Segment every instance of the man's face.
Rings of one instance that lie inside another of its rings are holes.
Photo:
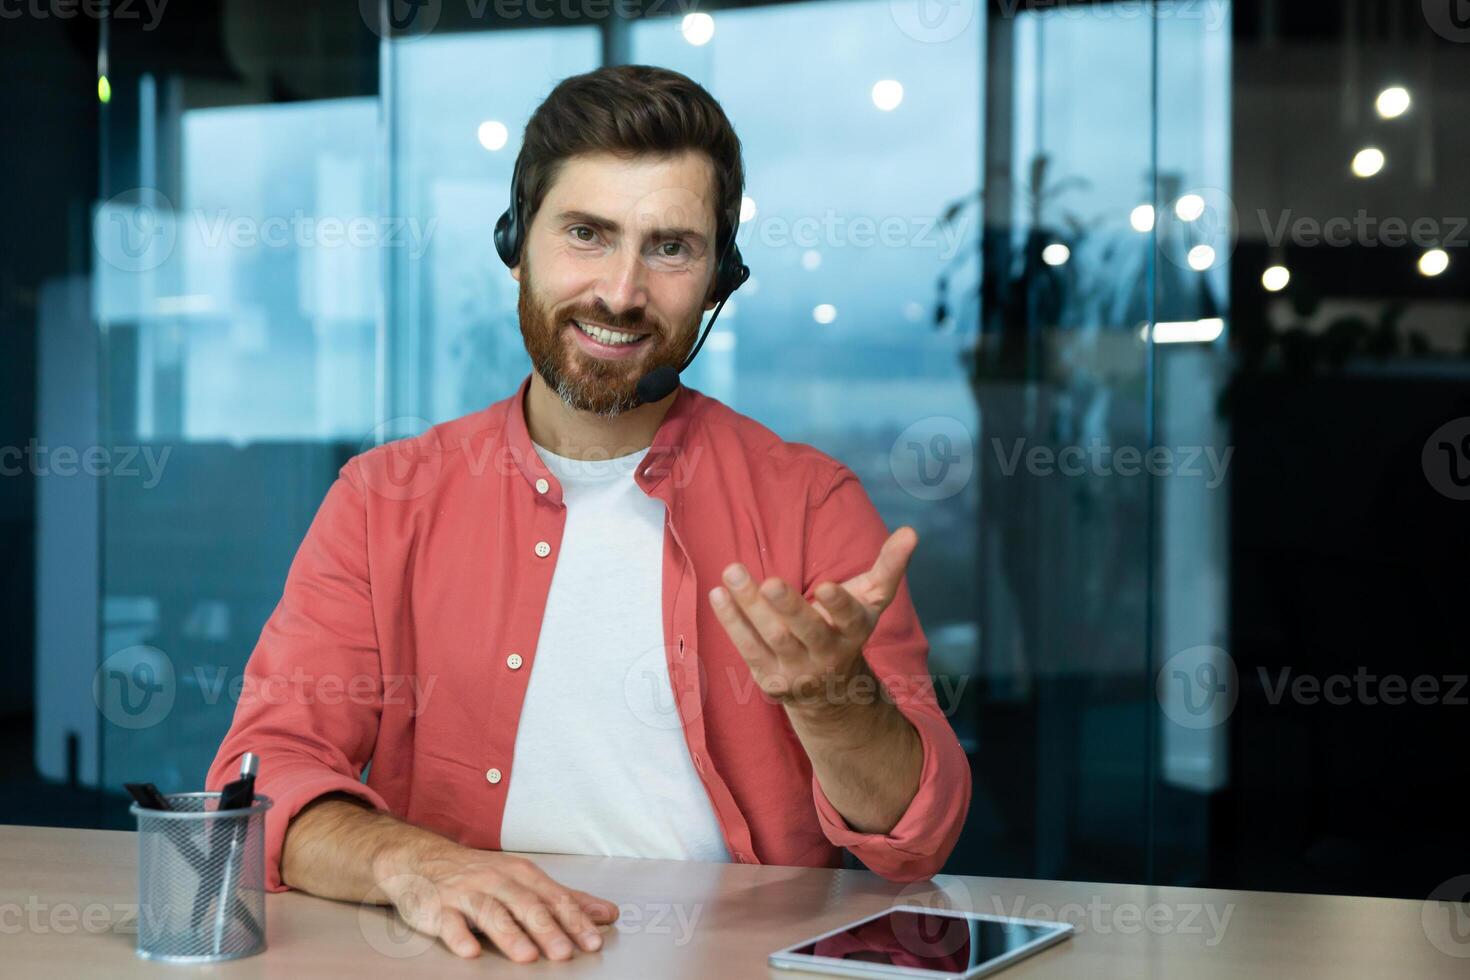
[[[540,377],[572,408],[611,417],[638,406],[637,381],[659,366],[678,367],[694,345],[702,313],[716,305],[709,299],[717,256],[713,164],[705,153],[687,152],[678,156],[621,158],[606,153],[567,158],[528,227],[520,263],[511,273],[520,284],[518,311],[525,346]]]

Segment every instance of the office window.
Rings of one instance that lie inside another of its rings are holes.
[[[890,528],[911,524],[921,537],[909,574],[910,588],[931,644],[931,671],[945,677],[940,695],[962,740],[972,739],[972,724],[959,705],[976,662],[974,523],[978,488],[971,478],[977,409],[965,378],[961,353],[972,338],[955,314],[935,328],[936,282],[974,267],[979,221],[972,207],[953,225],[939,221],[949,207],[976,196],[980,179],[982,18],[938,44],[907,34],[889,2],[864,2],[806,3],[716,12],[714,38],[704,46],[689,43],[679,19],[650,19],[633,25],[632,60],[677,69],[703,85],[720,101],[743,142],[748,203],[737,239],[753,275],[728,303],[688,376],[692,384],[766,424],[787,439],[813,444],[853,467]]]

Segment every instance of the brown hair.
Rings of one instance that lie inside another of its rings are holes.
[[[523,228],[528,228],[566,159],[584,153],[610,152],[621,156],[677,154],[690,149],[704,151],[714,163],[716,212],[716,248],[723,247],[738,216],[744,188],[744,174],[740,142],[721,106],[702,86],[676,71],[647,65],[613,65],[563,79],[537,108],[526,125],[521,153],[524,206],[522,212]]]

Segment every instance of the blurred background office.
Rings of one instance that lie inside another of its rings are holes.
[[[1470,867],[1464,823],[1470,458],[1470,16],[1458,0],[1117,0],[853,0],[700,4],[693,0],[468,0],[24,2],[0,12],[0,113],[5,159],[0,274],[0,600],[6,625],[0,693],[0,821],[126,828],[125,779],[196,789],[231,717],[244,663],[279,596],[289,562],[337,469],[353,453],[506,398],[530,369],[516,324],[516,287],[491,245],[525,120],[559,79],[613,62],[658,64],[686,73],[720,99],[743,141],[748,178],[739,242],[754,275],[729,303],[686,381],[784,435],[822,448],[856,469],[889,525],[913,524],[921,540],[908,580],[926,630],[938,693],[974,763],[974,803],[950,872],[1418,897]]]

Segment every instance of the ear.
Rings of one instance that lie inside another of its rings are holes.
[[[716,269],[707,287],[703,310],[707,312],[714,309],[718,304],[714,296],[718,282],[718,269]]]
[[[521,281],[520,271],[521,267],[519,263],[515,266],[510,268],[510,273],[513,279],[518,283]]]

